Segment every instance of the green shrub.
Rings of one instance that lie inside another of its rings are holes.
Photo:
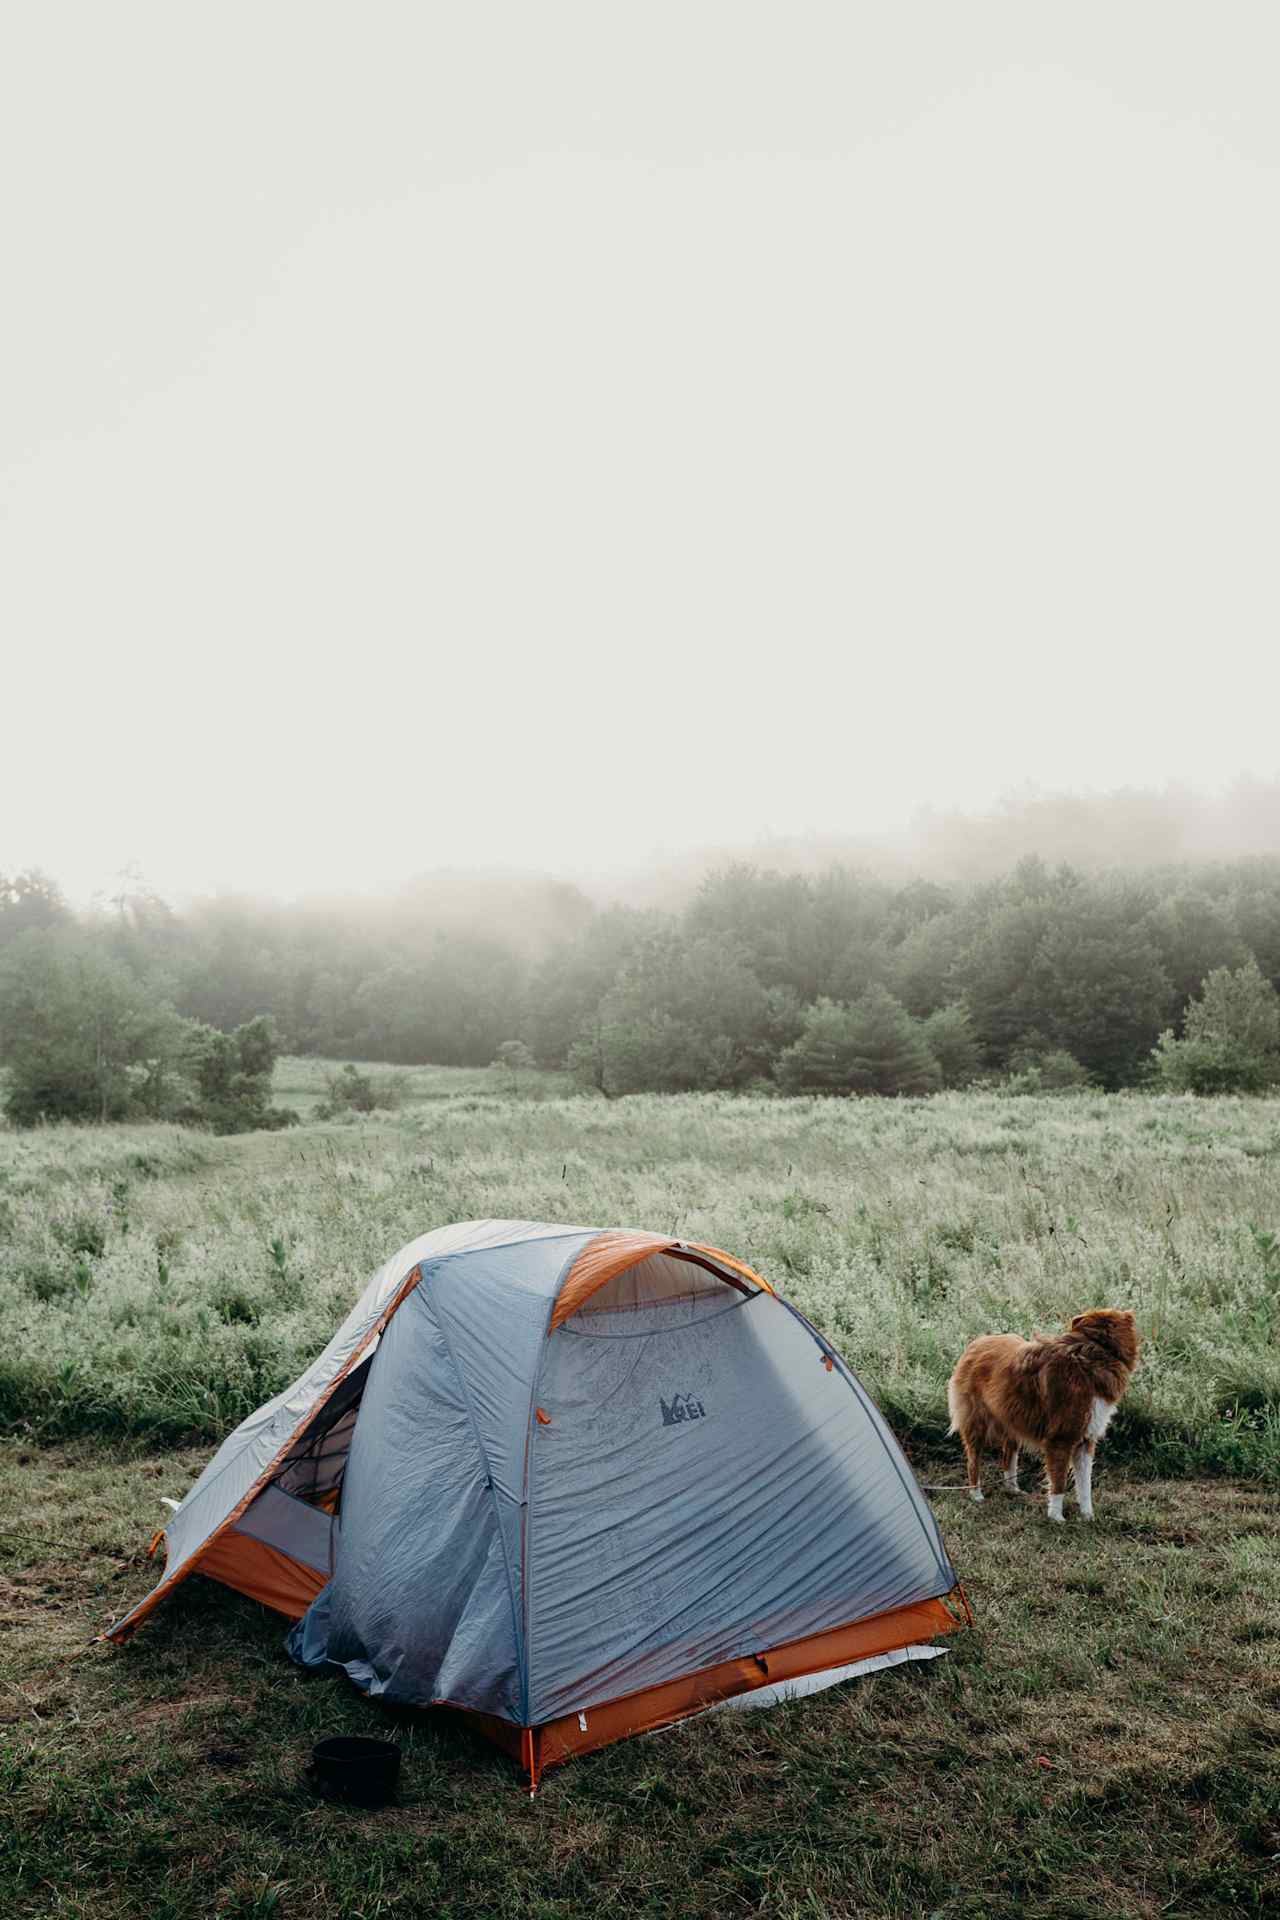
[[[1251,957],[1242,967],[1213,969],[1204,981],[1201,998],[1188,1005],[1181,1039],[1170,1029],[1162,1032],[1152,1056],[1154,1080],[1168,1091],[1202,1094],[1260,1092],[1280,1082],[1280,997]]]
[[[100,1258],[106,1250],[106,1226],[100,1217],[86,1213],[79,1213],[66,1220],[54,1221],[51,1230],[54,1238],[72,1254]]]
[[[1089,1071],[1065,1049],[1024,1047],[1015,1050],[1010,1059],[1010,1073],[999,1085],[996,1091],[1012,1095],[1079,1092],[1090,1088],[1094,1083]]]
[[[192,1021],[189,1025],[184,1065],[194,1086],[194,1096],[182,1109],[179,1117],[191,1124],[204,1125],[219,1134],[231,1134],[261,1129],[276,1130],[299,1122],[296,1111],[270,1107],[271,1083],[278,1051],[274,1025],[268,1017],[261,1016],[226,1034]]]
[[[377,1077],[359,1070],[351,1063],[346,1063],[338,1073],[327,1075],[325,1081],[326,1091],[324,1099],[316,1106],[316,1118],[331,1119],[354,1113],[366,1114],[379,1110],[394,1110],[401,1104],[402,1086],[399,1077],[391,1074]]]
[[[38,1302],[47,1303],[72,1292],[75,1284],[71,1269],[48,1259],[35,1259],[15,1269],[15,1278]]]

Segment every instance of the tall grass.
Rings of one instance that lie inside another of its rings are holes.
[[[286,1382],[326,1338],[369,1272],[412,1235],[451,1219],[493,1215],[656,1228],[731,1248],[762,1270],[837,1342],[907,1439],[932,1445],[945,1435],[945,1378],[964,1342],[978,1330],[1051,1328],[1089,1304],[1131,1305],[1147,1338],[1142,1367],[1107,1447],[1146,1451],[1164,1471],[1210,1467],[1273,1475],[1280,1464],[1280,1103],[1265,1100],[949,1094],[918,1102],[741,1099],[713,1094],[600,1102],[543,1082],[514,1097],[496,1091],[493,1076],[420,1070],[397,1114],[223,1140],[166,1127],[56,1129],[0,1136],[0,1425],[51,1437],[93,1430],[212,1438]],[[322,1091],[323,1069],[285,1062],[275,1096],[298,1107],[309,1073]]]

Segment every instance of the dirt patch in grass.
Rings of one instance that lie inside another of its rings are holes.
[[[506,1758],[447,1715],[385,1712],[335,1679],[300,1674],[281,1651],[282,1623],[248,1601],[193,1578],[124,1651],[93,1644],[93,1636],[145,1589],[152,1572],[136,1550],[156,1523],[156,1492],[197,1461],[88,1446],[0,1453],[0,1510],[23,1517],[22,1529],[0,1535],[0,1627],[0,1768],[0,1910],[18,1920],[49,1915],[111,1920],[218,1915],[503,1917],[647,1914],[705,1920],[731,1915],[1076,1920],[1261,1913],[1280,1904],[1280,1501],[1256,1487],[1098,1475],[1099,1521],[1052,1529],[1036,1500],[934,1501],[978,1620],[942,1661],[889,1672],[765,1714],[721,1714],[622,1745],[552,1773],[531,1804]],[[400,1804],[372,1815],[314,1800],[301,1774],[313,1742],[325,1732],[389,1731],[405,1751]]]

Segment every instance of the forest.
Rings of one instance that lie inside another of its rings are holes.
[[[1280,1078],[1280,858],[1263,854],[1123,869],[1088,867],[1028,854],[997,876],[955,881],[887,874],[838,864],[800,872],[735,860],[711,870],[673,906],[608,903],[558,879],[433,875],[384,900],[270,902],[223,894],[177,909],[136,880],[78,913],[43,873],[0,874],[0,1056],[9,1119],[181,1118],[229,1131],[285,1121],[267,1102],[275,1052],[387,1063],[562,1068],[599,1095],[702,1090],[908,1095],[977,1084],[1034,1092],[1092,1086],[1104,1091],[1147,1085],[1190,1092],[1261,1092]]]

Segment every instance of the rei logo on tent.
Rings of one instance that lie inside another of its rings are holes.
[[[691,1395],[676,1393],[670,1402],[660,1397],[660,1403],[663,1426],[669,1426],[706,1417],[706,1410],[702,1401],[695,1399]]]

